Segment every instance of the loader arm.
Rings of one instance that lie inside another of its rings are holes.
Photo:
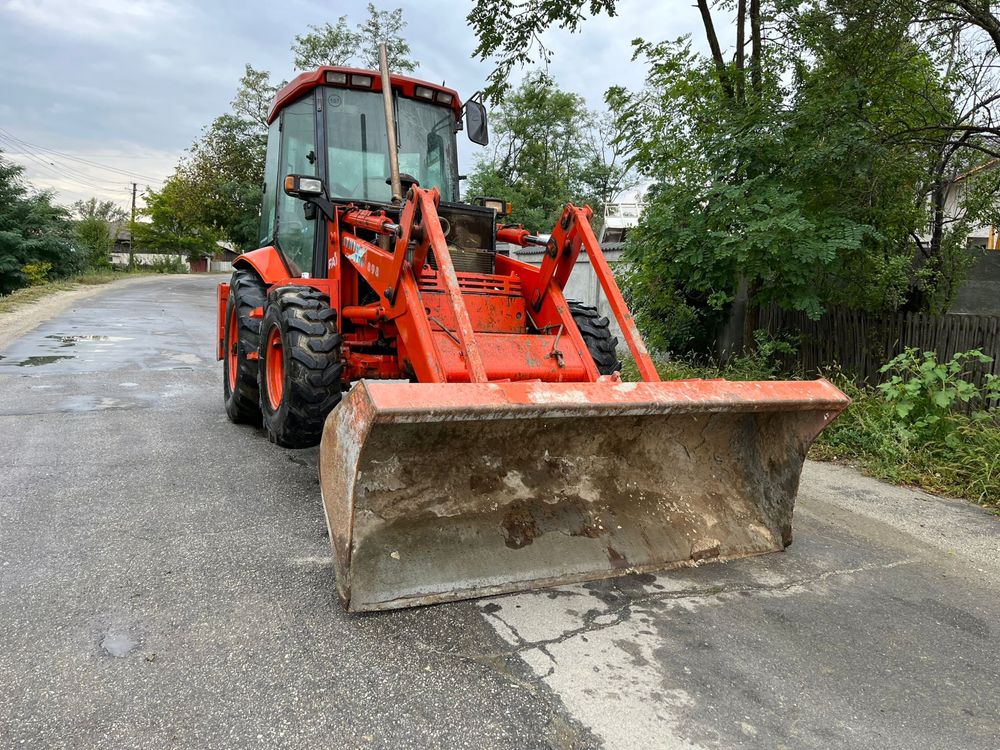
[[[592,212],[589,206],[578,207],[568,203],[545,245],[546,251],[530,298],[533,309],[540,310],[547,296],[552,294],[553,288],[564,289],[581,250],[585,249],[593,269],[643,381],[656,382],[660,380],[659,376],[597,239],[590,223]],[[505,239],[523,247],[538,240],[523,230],[501,234]]]
[[[486,145],[485,109],[474,97],[463,105],[453,89],[391,73],[385,62],[378,72],[329,65],[301,75],[280,90],[270,110],[260,248],[235,260],[232,283],[218,288],[217,356],[222,358],[224,407],[232,422],[262,424],[274,443],[297,448],[320,444],[320,484],[341,602],[350,611],[388,609],[692,565],[778,551],[791,543],[792,512],[803,461],[812,440],[850,401],[826,380],[762,383],[690,380],[662,382],[592,229],[590,208],[566,204],[549,237],[496,223],[496,201],[459,204],[456,132],[464,127],[476,143]],[[593,308],[568,302],[563,292],[584,251],[643,382],[622,382],[610,322]],[[539,266],[496,251],[496,241],[545,247]],[[399,174],[399,151],[417,156],[414,176]],[[288,147],[307,136],[311,124],[313,149]],[[382,155],[390,166],[391,193],[383,183]]]
[[[418,383],[357,383],[327,420],[320,455],[320,478],[342,604],[351,611],[387,609],[597,579],[633,571],[661,570],[777,551],[791,543],[792,507],[805,454],[815,435],[849,403],[829,382],[737,383],[722,380],[661,382],[589,223],[590,209],[567,205],[547,242],[518,227],[499,227],[497,239],[547,248],[540,267],[497,253],[493,275],[457,274],[437,213],[438,192],[412,188],[397,222],[370,212],[347,213],[345,224],[397,237],[392,253],[347,233],[341,236],[341,253],[379,293],[385,319],[398,327],[399,345]],[[586,251],[644,383],[625,383],[616,375],[600,376],[562,292],[581,252]]]

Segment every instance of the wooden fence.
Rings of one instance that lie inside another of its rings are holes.
[[[756,327],[767,331],[773,336],[785,334],[798,345],[797,354],[788,356],[783,364],[790,370],[805,375],[813,375],[819,370],[835,363],[857,380],[874,384],[881,379],[879,368],[907,347],[936,352],[939,361],[949,360],[955,353],[976,349],[993,358],[992,364],[975,368],[975,379],[979,385],[986,371],[1000,376],[1000,316],[987,316],[956,314],[936,316],[920,313],[904,313],[885,315],[871,315],[851,309],[833,309],[816,322],[801,313],[789,312],[774,307],[760,309]]]

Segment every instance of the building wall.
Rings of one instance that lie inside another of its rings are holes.
[[[161,261],[165,257],[179,257],[185,268],[190,272],[190,265],[185,258],[177,256],[165,256],[164,254],[150,253],[135,253],[134,257],[136,264],[151,265],[157,261]],[[129,260],[129,252],[113,252],[111,255],[111,262],[113,266],[123,268],[128,266]]]

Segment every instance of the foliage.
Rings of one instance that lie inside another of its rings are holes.
[[[976,365],[985,365],[992,362],[992,358],[978,350],[956,353],[949,362],[938,362],[935,352],[928,351],[921,353],[915,348],[908,348],[882,367],[880,372],[891,376],[878,386],[878,390],[895,410],[899,435],[905,443],[942,442],[950,448],[956,448],[961,439],[960,430],[970,419],[954,410],[959,406],[980,407],[971,418],[976,421],[989,418],[985,411],[993,400],[1000,397],[1000,378],[987,374],[983,387],[977,386],[970,378]]]
[[[85,264],[83,254],[75,250],[67,211],[53,203],[51,193],[31,191],[22,179],[22,168],[0,157],[0,294],[5,295],[29,282],[24,267],[35,264],[49,263],[51,277],[62,277],[81,270]]]
[[[202,222],[199,212],[197,189],[184,175],[176,174],[167,179],[160,191],[148,190],[144,196],[146,205],[141,211],[141,215],[148,217],[149,222],[135,222],[134,233],[136,246],[153,252],[181,254],[194,258],[212,255],[217,249],[218,232]]]
[[[691,354],[680,356],[669,356],[653,361],[662,380],[723,378],[738,381],[761,381],[787,378],[788,374],[781,369],[781,357],[795,352],[795,346],[785,339],[770,337],[765,331],[759,329],[754,332],[755,346],[729,358],[724,364],[716,360]],[[630,357],[623,362],[622,378],[627,381],[639,381],[640,377],[634,361]]]
[[[402,9],[379,11],[372,2],[367,4],[367,18],[352,31],[348,26],[347,16],[341,16],[335,26],[327,22],[321,26],[310,25],[306,34],[296,36],[292,48],[295,67],[301,71],[325,65],[343,66],[357,63],[366,68],[379,69],[378,44],[386,43],[389,69],[396,72],[407,72],[415,70],[420,64],[411,59],[411,48],[401,34],[407,25],[402,16]]]
[[[905,37],[906,24],[893,15],[871,11],[842,16],[832,13],[798,14],[794,24],[784,24],[786,47],[763,52],[758,82],[741,100],[735,92],[745,90],[739,69],[720,76],[717,60],[695,53],[688,39],[659,44],[637,42],[636,53],[651,65],[646,87],[641,93],[612,89],[607,96],[630,140],[633,163],[656,184],[639,227],[631,234],[628,251],[631,267],[625,286],[655,347],[710,350],[742,283],[753,305],[774,303],[818,317],[829,304],[845,304],[872,312],[897,309],[906,301],[914,249],[909,237],[927,221],[920,185],[930,159],[928,148],[893,144],[883,132],[889,127],[925,125],[924,103],[946,106],[943,89],[930,59]]]
[[[609,16],[615,16],[616,0],[525,0],[515,3],[504,0],[478,0],[466,19],[480,42],[473,54],[481,60],[495,56],[496,65],[489,77],[490,83],[486,93],[494,103],[499,102],[505,92],[510,71],[516,66],[540,61],[548,63],[552,54],[543,44],[541,38],[543,32],[552,25],[574,32],[585,18],[584,8],[593,16],[605,13]]]
[[[37,262],[26,264],[21,270],[30,286],[37,286],[47,283],[49,274],[52,269],[52,264],[48,262]]]
[[[125,210],[110,201],[100,201],[93,197],[87,201],[77,201],[73,206],[73,212],[76,216],[75,233],[77,243],[86,254],[88,267],[93,269],[110,267],[110,255],[113,250],[118,230],[123,226],[126,220]]]
[[[534,231],[549,231],[567,202],[591,205],[597,217],[602,216],[604,203],[634,184],[632,176],[621,163],[620,154],[612,143],[615,137],[614,124],[608,117],[600,117],[588,110],[582,97],[559,89],[550,77],[540,71],[528,74],[517,89],[508,92],[492,116],[492,152],[479,160],[470,177],[466,195],[499,197],[513,204],[513,213],[508,221],[522,224]]]
[[[587,114],[584,101],[577,95],[560,90],[545,73],[532,73],[527,76],[519,88],[508,95],[492,116],[493,152],[491,158],[481,159],[470,176],[467,194],[499,197],[512,202],[514,211],[509,220],[515,223],[521,223],[537,231],[544,231],[551,227],[560,214],[562,206],[573,198],[577,187],[575,166],[581,159],[581,125]]]
[[[993,419],[973,419],[960,414],[950,414],[954,438],[951,445],[942,440],[916,438],[900,427],[900,419],[895,405],[876,389],[858,387],[848,379],[832,372],[827,375],[852,398],[852,403],[836,420],[821,433],[809,456],[819,460],[849,460],[874,477],[897,484],[917,486],[932,492],[969,499],[1000,510],[1000,428]]]
[[[141,268],[160,274],[180,274],[187,273],[187,268],[181,258],[177,255],[163,254],[150,262],[140,264]]]

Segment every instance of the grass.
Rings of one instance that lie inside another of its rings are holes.
[[[854,401],[819,437],[808,454],[813,460],[845,462],[869,475],[892,484],[917,487],[937,494],[971,500],[1000,513],[1000,425],[997,421],[975,422],[959,415],[958,442],[952,448],[939,441],[920,443],[908,438],[900,426],[894,406],[875,388],[861,388],[844,376],[830,377]],[[664,380],[695,378],[725,378],[731,380],[765,380],[785,377],[769,359],[757,353],[734,358],[728,366],[721,366],[715,362],[681,358],[656,362],[657,369]],[[622,378],[629,381],[640,380],[633,360],[629,359],[623,365]]]
[[[902,429],[894,406],[879,392],[871,388],[861,388],[846,380],[837,383],[854,401],[818,438],[809,455],[816,460],[849,462],[871,476],[898,485],[913,486],[946,496],[966,498],[1000,513],[1000,425],[995,421],[975,421],[959,415],[956,431],[958,439],[951,448],[940,440],[922,442],[914,439]]]
[[[7,295],[0,296],[0,314],[11,312],[18,308],[49,296],[56,292],[74,290],[84,286],[90,286],[108,283],[116,280],[139,275],[148,275],[152,271],[139,271],[131,272],[107,270],[89,271],[38,285],[25,287],[18,289]]]

